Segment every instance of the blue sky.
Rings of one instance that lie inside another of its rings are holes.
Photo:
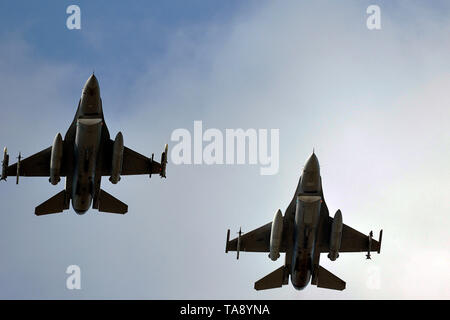
[[[120,2],[98,1],[48,1],[39,3],[23,1],[11,2],[7,1],[1,3],[2,21],[3,27],[1,34],[6,37],[12,33],[21,35],[28,44],[33,47],[33,55],[37,58],[63,63],[73,63],[82,66],[88,70],[95,68],[100,72],[113,69],[120,65],[121,70],[128,70],[123,78],[128,80],[150,59],[159,59],[167,53],[167,41],[169,36],[177,30],[185,28],[196,28],[200,31],[194,36],[198,38],[202,36],[201,29],[208,26],[211,22],[219,23],[231,19],[239,10],[251,6],[252,2],[240,3],[236,1],[191,1],[187,3],[183,1],[157,2],[137,1],[125,4]],[[70,31],[65,27],[68,16],[65,12],[67,7],[73,4],[78,4],[82,10],[82,30]],[[200,40],[192,38],[193,42]]]
[[[272,176],[259,176],[259,165],[221,166],[168,165],[168,178],[124,177],[115,187],[105,178],[101,187],[129,205],[129,212],[122,217],[89,211],[85,216],[77,216],[72,209],[64,214],[35,218],[34,207],[62,189],[64,185],[52,186],[44,179],[22,179],[18,187],[12,179],[0,184],[0,253],[0,298],[35,298],[244,299],[356,299],[449,298],[448,175],[449,137],[446,121],[449,117],[450,41],[450,9],[447,2],[377,1],[381,8],[382,30],[368,31],[365,10],[372,1],[275,2],[251,1],[178,1],[163,2],[51,1],[43,2],[3,1],[0,5],[0,145],[7,145],[12,160],[20,150],[25,157],[49,146],[58,132],[64,133],[71,122],[83,85],[94,68],[99,80],[107,125],[112,136],[122,130],[126,145],[146,155],[159,154],[176,128],[193,129],[193,120],[202,120],[204,128],[280,129],[280,172]],[[242,254],[238,263],[233,255],[224,253],[226,229],[249,231],[269,222],[278,209],[284,211],[292,197],[300,172],[313,147],[321,164],[325,198],[332,215],[340,207],[344,222],[363,232],[385,228],[382,253],[368,263],[362,254],[342,254],[334,264],[322,256],[323,266],[348,282],[344,293],[310,287],[300,293],[289,286],[267,292],[255,292],[252,283],[280,266],[282,261],[271,262],[266,255]],[[65,288],[65,270],[72,263],[82,267],[82,290],[70,291]],[[66,7],[74,3],[81,7],[82,30],[66,29]],[[380,280],[380,288],[375,290],[367,284],[374,269]]]

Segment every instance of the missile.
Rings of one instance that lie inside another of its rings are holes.
[[[372,243],[373,233],[371,230],[368,237],[368,251],[366,255],[366,259],[371,259],[371,251]]]
[[[150,167],[149,165],[150,169],[149,177],[150,179],[152,175],[152,171],[154,159],[154,154],[153,152],[150,160]]]
[[[230,229],[227,230],[227,235],[226,244],[225,253],[228,253],[229,240],[230,236]]]
[[[166,143],[164,151],[161,156],[161,169],[160,176],[166,178],[166,170],[167,160],[168,146]]]
[[[240,249],[241,241],[241,234],[242,236],[241,227],[238,233],[237,246],[237,251],[236,249],[237,255],[237,261],[239,258]]]
[[[19,182],[20,170],[21,154],[19,151],[19,154],[17,158],[18,159],[17,163],[16,172],[16,184],[20,183]]]
[[[383,230],[381,228],[379,235],[379,241],[378,239],[379,243],[379,247],[377,253],[380,254],[382,239]]]
[[[7,152],[7,148],[5,147],[4,149],[2,165],[2,169],[1,176],[0,180],[5,180],[6,182],[7,175],[7,171],[9,160],[9,156]]]

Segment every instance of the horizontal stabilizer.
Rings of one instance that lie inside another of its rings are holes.
[[[62,212],[64,209],[68,209],[68,205],[66,203],[66,192],[67,191],[63,190],[51,198],[41,204],[35,208],[35,213],[37,216],[56,213]]]
[[[128,209],[127,205],[116,198],[109,194],[105,191],[101,189],[99,194],[98,201],[98,210],[102,212],[106,212],[113,213],[123,214],[127,213]]]
[[[337,290],[344,290],[346,286],[346,282],[342,280],[324,268],[320,266],[319,267],[317,281],[317,287],[318,287]]]
[[[287,284],[287,277],[285,277],[285,266],[282,266],[264,277],[256,282],[254,286],[255,290],[262,290],[276,288],[282,287],[283,284]]]

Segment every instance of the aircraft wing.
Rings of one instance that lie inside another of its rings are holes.
[[[271,233],[272,221],[263,226],[247,233],[242,234],[241,236],[228,241],[227,238],[226,251],[238,251],[238,238],[239,240],[239,251],[254,252],[270,252],[270,237]],[[280,249],[280,253],[286,251],[285,237],[283,232],[283,238]]]
[[[51,151],[52,147],[49,147],[31,156],[21,160],[20,159],[19,176],[42,177],[50,177],[50,163]],[[17,172],[17,163],[10,165],[7,169],[7,176],[16,176]],[[63,167],[61,167],[61,176],[63,176]]]
[[[156,161],[152,160],[149,158],[126,147],[124,147],[123,157],[122,170],[121,175],[128,175],[151,174],[159,174],[162,172],[162,168],[161,164]]]
[[[123,153],[122,168],[121,175],[158,174],[165,178],[165,169],[167,161],[167,144],[166,148],[161,157],[161,162],[158,162],[139,153],[131,149],[124,146]],[[107,153],[104,158],[102,175],[110,175],[112,170],[111,166],[112,166],[113,149],[114,141],[110,140],[109,146],[107,149]]]
[[[341,243],[340,247],[339,252],[369,252],[369,235],[366,235],[352,228],[345,224],[343,224]],[[324,222],[322,233],[322,237],[319,248],[321,252],[329,252],[331,231],[333,220],[332,216],[327,218],[329,219]],[[378,241],[372,238],[370,246],[370,251],[378,252],[381,247],[381,239]]]

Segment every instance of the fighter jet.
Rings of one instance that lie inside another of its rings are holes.
[[[9,176],[16,176],[16,183],[19,183],[19,176],[36,177],[49,177],[49,181],[53,186],[59,183],[61,177],[65,177],[65,189],[55,195],[35,208],[35,212],[37,216],[61,212],[69,208],[70,200],[75,213],[82,215],[91,207],[99,211],[124,214],[128,211],[128,206],[100,188],[102,176],[110,176],[111,183],[116,184],[122,175],[158,174],[162,177],[166,178],[167,150],[167,143],[161,157],[161,162],[153,161],[154,156],[148,158],[124,146],[122,132],[117,133],[115,140],[111,140],[109,132],[104,119],[99,84],[97,79],[93,73],[84,85],[75,116],[63,140],[60,133],[57,134],[51,146],[23,160],[19,153],[18,162],[8,167],[9,157],[5,146],[0,180],[5,180]]]
[[[351,228],[343,223],[341,211],[337,211],[331,219],[323,194],[318,157],[313,152],[305,165],[293,198],[283,216],[280,209],[274,216],[273,221],[255,230],[244,234],[239,230],[238,237],[230,241],[230,230],[227,231],[226,247],[225,252],[236,251],[238,260],[240,251],[253,252],[268,252],[271,260],[275,261],[280,257],[280,253],[285,253],[285,260],[284,265],[256,282],[254,286],[255,290],[261,290],[281,287],[288,284],[289,274],[293,285],[296,290],[303,290],[310,282],[318,287],[337,290],[344,290],[346,286],[345,282],[321,266],[319,262],[321,253],[327,253],[330,260],[335,261],[339,256],[339,252],[367,252],[367,260],[371,257],[370,253],[374,251],[380,253],[382,234],[381,229],[378,242],[372,238],[372,232],[367,236]]]

